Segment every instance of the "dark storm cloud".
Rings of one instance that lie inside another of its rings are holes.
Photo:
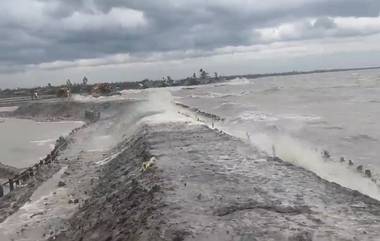
[[[327,30],[330,34],[339,36],[361,34],[356,31],[335,32],[330,30],[337,28],[334,17],[378,17],[380,10],[380,0],[311,0],[307,1],[295,0],[282,0],[254,1],[238,0],[234,1],[220,0],[195,0],[191,1],[179,0],[146,1],[140,0],[48,0],[4,0],[0,5],[5,13],[0,19],[0,29],[2,36],[0,43],[0,62],[1,66],[26,65],[63,60],[69,61],[78,59],[99,58],[113,54],[126,53],[138,56],[147,56],[151,53],[187,50],[211,50],[228,46],[241,46],[267,42],[257,29],[274,27],[284,22],[300,21],[306,18],[316,18],[315,23],[306,23],[297,29],[301,32],[289,37],[285,34],[284,40],[323,37]]]
[[[319,17],[312,26],[315,28],[330,29],[336,28],[337,26],[334,20],[328,17]]]

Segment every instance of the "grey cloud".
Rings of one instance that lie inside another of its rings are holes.
[[[359,17],[375,17],[379,15],[380,11],[380,1],[374,0],[332,0],[330,1],[318,2],[310,4],[304,6],[303,13],[307,15],[320,16],[335,16],[346,17],[350,16]]]
[[[337,27],[336,23],[335,23],[334,19],[327,17],[321,17],[317,19],[313,25],[314,28],[321,29],[319,28],[326,29],[332,29]]]
[[[334,29],[336,25],[332,19],[324,16],[334,17],[339,16],[378,16],[380,11],[380,0],[338,0],[282,1],[277,4],[267,5],[270,7],[255,8],[255,3],[248,6],[240,3],[248,1],[238,1],[234,4],[216,0],[206,1],[163,0],[159,1],[127,0],[96,0],[92,1],[70,0],[38,0],[39,3],[48,4],[52,7],[44,9],[43,15],[38,22],[26,24],[10,20],[8,25],[0,25],[0,31],[6,36],[4,41],[0,41],[0,65],[24,65],[61,60],[68,61],[83,58],[98,58],[109,55],[121,53],[129,53],[133,55],[148,55],[152,53],[186,50],[203,50],[207,51],[228,46],[241,46],[259,43],[259,37],[254,29],[275,26],[285,21],[294,21],[306,18],[318,18],[312,26],[307,25],[303,28],[306,34],[299,34],[306,38],[324,36],[324,30]],[[114,8],[127,8],[142,11],[147,22],[147,26],[140,26],[136,28],[126,28],[118,24],[101,28],[74,30],[63,25],[64,20],[76,13],[107,14]],[[263,4],[261,0],[256,3]]]

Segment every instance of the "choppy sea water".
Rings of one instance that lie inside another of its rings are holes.
[[[50,150],[54,147],[55,142],[59,136],[68,134],[73,129],[82,125],[83,125],[83,122],[77,121],[51,122],[36,122],[31,120],[17,119],[0,119],[0,154],[1,152],[0,161],[1,163],[19,168],[23,168],[28,167],[39,161],[41,158],[45,157]]]
[[[380,173],[380,70],[368,70],[364,71],[356,71],[289,76],[282,76],[257,79],[237,79],[227,83],[178,89],[172,91],[177,101],[206,112],[215,114],[225,118],[223,129],[243,138],[247,137],[256,145],[271,154],[273,145],[278,155],[284,159],[300,163],[304,166],[314,165],[323,150],[330,151],[332,161],[337,161],[342,157],[355,163],[352,169],[362,164],[366,168],[371,169],[373,173]],[[332,175],[338,170],[324,170]]]

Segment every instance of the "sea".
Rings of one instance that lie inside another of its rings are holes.
[[[368,182],[365,178],[370,179],[379,185],[380,159],[380,70],[363,70],[357,71],[334,72],[246,79],[242,78],[222,83],[173,89],[171,91],[176,101],[206,113],[214,114],[224,119],[224,121],[215,121],[212,126],[247,141],[269,155],[274,155],[284,160],[305,168],[328,180],[365,193],[374,188],[372,183]],[[371,177],[365,176],[365,170],[370,170]],[[328,152],[329,156],[323,155],[324,150]],[[349,165],[350,159],[354,165]]]

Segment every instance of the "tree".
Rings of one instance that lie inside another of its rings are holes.
[[[167,76],[167,82],[169,85],[173,85],[174,81],[173,80],[170,76]]]
[[[201,79],[207,79],[208,78],[208,74],[205,70],[201,69],[200,70],[200,75]]]
[[[67,79],[66,84],[67,88],[71,89],[72,85],[71,80],[69,79]]]
[[[84,79],[83,77],[82,82],[83,86],[86,86],[88,82],[88,80],[86,76],[84,76]]]

